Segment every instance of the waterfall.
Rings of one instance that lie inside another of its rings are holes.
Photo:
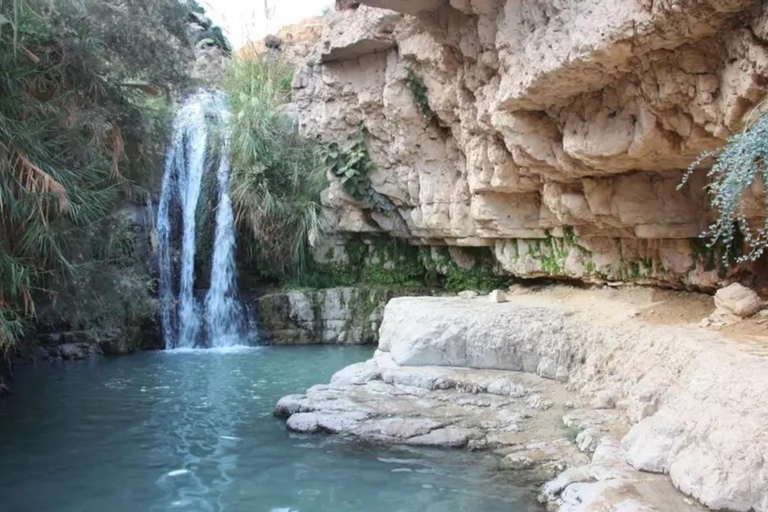
[[[199,92],[190,97],[180,108],[174,123],[173,136],[167,154],[157,222],[162,319],[166,348],[226,347],[236,345],[242,334],[243,315],[237,296],[235,252],[234,218],[229,192],[230,154],[229,109],[225,96],[217,92]],[[215,169],[218,194],[210,287],[202,305],[195,295],[195,262],[197,251],[197,216],[204,176],[209,169]],[[219,137],[218,151],[208,151],[215,135]],[[177,239],[181,231],[181,245],[179,250]]]
[[[214,347],[229,346],[236,344],[242,333],[242,325],[243,313],[237,298],[235,252],[234,217],[229,191],[231,136],[227,129],[222,135],[221,156],[217,172],[217,178],[219,193],[219,201],[216,214],[216,229],[210,287],[206,297],[206,319],[210,338]],[[229,126],[230,114],[225,103],[219,110],[222,114],[222,125]],[[222,99],[218,98],[219,102],[224,103]]]

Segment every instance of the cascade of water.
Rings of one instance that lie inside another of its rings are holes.
[[[230,152],[230,136],[228,129],[230,115],[227,102],[221,93],[201,92],[190,97],[181,107],[175,120],[173,138],[167,152],[165,170],[157,220],[159,254],[160,288],[163,328],[167,348],[191,348],[205,346],[230,346],[236,344],[241,332],[242,314],[237,298],[235,254],[234,219],[229,193]],[[204,338],[200,318],[203,312],[194,295],[196,243],[197,228],[196,217],[204,175],[214,157],[208,154],[209,132],[214,125],[221,130],[221,141],[216,168],[219,196],[216,218],[215,244],[211,273],[211,285],[205,301],[205,315],[208,340]],[[174,231],[181,230],[180,264],[175,264]],[[178,278],[174,274],[174,269],[180,267]]]
[[[236,344],[242,333],[243,312],[237,299],[235,253],[234,217],[229,191],[231,134],[225,129],[221,135],[221,157],[217,173],[219,200],[216,216],[216,230],[210,286],[206,298],[206,319],[211,342],[214,347],[230,346]],[[230,114],[225,104],[218,109],[222,114],[222,126],[229,126]],[[218,97],[217,102],[224,103],[223,98]]]

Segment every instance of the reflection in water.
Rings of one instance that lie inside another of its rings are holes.
[[[170,426],[167,445],[175,448],[173,457],[180,461],[178,468],[161,475],[156,484],[165,491],[164,503],[153,506],[152,511],[163,511],[173,507],[211,512],[222,510],[216,498],[223,495],[234,480],[231,474],[237,466],[237,451],[240,438],[235,435],[241,425],[239,411],[242,386],[247,386],[249,379],[240,367],[231,363],[228,357],[262,349],[245,347],[229,347],[214,350],[182,349],[166,352],[162,355],[170,358],[192,356],[191,364],[173,365],[175,369],[162,377],[174,383],[176,396],[172,414],[169,418],[166,402],[155,404],[151,418],[139,428],[158,431],[165,425]],[[157,463],[167,460],[168,454],[163,453]]]
[[[19,376],[16,395],[0,404],[0,510],[18,512],[133,512],[146,511],[263,512],[282,511],[311,512],[482,512],[538,510],[533,500],[475,454],[469,456],[457,452],[384,449],[341,442],[328,437],[291,435],[272,415],[272,406],[282,395],[303,390],[316,382],[327,382],[335,370],[370,356],[369,349],[312,348],[263,348],[216,351],[176,351],[34,369]]]

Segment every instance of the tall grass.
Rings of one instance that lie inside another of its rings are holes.
[[[310,245],[320,234],[324,228],[321,214],[320,193],[325,186],[325,170],[321,164],[316,146],[298,135],[291,119],[281,113],[280,106],[290,101],[290,94],[293,69],[283,62],[259,56],[235,59],[224,81],[224,86],[231,99],[234,123],[232,145],[233,164],[231,193],[241,231],[240,244],[247,259],[256,264],[260,275],[277,279],[294,279],[307,273],[311,266]]]

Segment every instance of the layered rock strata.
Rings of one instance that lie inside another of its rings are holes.
[[[625,304],[610,308],[610,294],[599,307],[527,295],[513,296],[509,303],[495,304],[484,298],[398,298],[386,306],[376,358],[340,371],[328,385],[315,386],[304,395],[286,397],[278,404],[276,414],[287,418],[290,430],[337,433],[374,441],[498,450],[510,468],[519,469],[535,466],[571,468],[544,488],[544,496],[559,510],[631,510],[695,510],[697,505],[676,495],[669,484],[711,509],[768,512],[768,410],[764,398],[768,392],[768,350],[763,342],[737,342],[703,329],[651,325],[637,318],[637,310]],[[575,429],[573,439],[581,451],[595,454],[590,464],[563,444],[564,434],[557,425]]]
[[[650,0],[558,2],[507,0],[366,0],[340,3],[345,9],[328,15],[314,56],[296,72],[293,89],[303,134],[321,141],[347,143],[365,126],[367,147],[376,168],[370,175],[371,187],[395,205],[393,210],[382,210],[351,198],[335,180],[324,196],[324,203],[338,233],[388,233],[416,244],[489,247],[503,270],[522,277],[553,276],[588,280],[633,281],[712,289],[719,281],[717,259],[696,239],[712,219],[702,170],[680,188],[683,172],[704,151],[722,147],[729,136],[743,129],[745,115],[764,97],[768,81],[768,15],[764,3],[754,0]],[[757,189],[748,199],[753,219],[766,216]],[[426,89],[414,90],[412,77],[422,81]]]
[[[327,289],[302,291],[296,290],[268,294],[260,297],[256,304],[260,342],[278,345],[338,344],[346,345],[375,344],[378,340],[378,333],[387,301],[394,297],[418,293],[417,291],[382,287],[343,287]]]

